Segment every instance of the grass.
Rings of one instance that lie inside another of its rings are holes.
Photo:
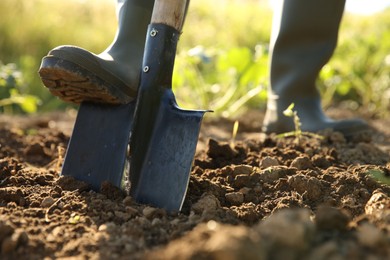
[[[187,108],[202,108],[214,110],[216,115],[230,116],[247,107],[264,108],[268,83],[268,43],[270,34],[272,13],[264,1],[254,0],[199,0],[192,1],[178,49],[173,80],[173,85],[179,104]],[[66,1],[36,0],[25,1],[4,0],[0,2],[0,61],[5,65],[15,63],[27,85],[20,94],[37,96],[41,101],[38,112],[64,108],[68,105],[51,96],[43,86],[37,74],[41,58],[51,49],[59,45],[70,44],[79,46],[98,53],[105,49],[115,35],[116,23],[114,0],[70,0]],[[378,15],[366,17],[345,15],[341,28],[339,46],[332,60],[322,71],[318,84],[323,95],[323,105],[328,106],[340,102],[346,102],[353,107],[363,107],[373,115],[387,117],[390,104],[390,72],[390,31],[388,30],[390,22],[390,9]],[[2,94],[1,99],[8,98]]]
[[[22,72],[24,81],[29,83],[26,93],[38,96],[42,100],[41,111],[63,108],[67,105],[50,96],[52,95],[44,88],[37,73],[41,59],[51,49],[59,45],[70,44],[81,46],[95,52],[103,50],[110,42],[115,32],[116,25],[115,14],[115,9],[112,1],[102,0],[85,1],[77,0],[61,1],[39,0],[24,1],[2,0],[0,3],[0,15],[1,19],[0,28],[0,61],[5,64],[16,63],[18,67]]]
[[[388,29],[390,25],[390,8],[381,13],[371,16],[360,16],[346,15],[341,27],[338,47],[332,59],[324,68],[321,73],[319,84],[323,94],[324,105],[330,105],[336,101],[348,100],[352,108],[363,107],[373,115],[380,117],[388,116],[390,111],[390,30]]]

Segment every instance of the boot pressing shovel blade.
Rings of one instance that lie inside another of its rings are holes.
[[[109,105],[86,103],[81,103],[78,113],[70,141],[66,153],[61,175],[67,175],[90,184],[95,191],[99,191],[102,181],[108,181],[120,188],[128,151],[128,146],[133,119],[133,115],[135,107],[135,102],[132,102],[124,105]]]
[[[186,1],[179,0],[165,1],[156,0],[154,8],[150,26],[149,24],[143,63],[143,69],[134,118],[130,144],[131,150],[130,169],[131,195],[138,202],[164,208],[170,211],[179,211],[183,203],[189,180],[191,168],[203,116],[206,111],[184,110],[177,106],[174,95],[171,89],[172,76],[177,44],[180,33],[178,29],[170,25],[169,21],[155,21],[165,17],[171,18],[175,15],[177,24],[181,27],[186,6]]]

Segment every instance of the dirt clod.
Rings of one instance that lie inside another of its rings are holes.
[[[86,182],[79,181],[70,176],[61,176],[61,177],[57,179],[56,183],[61,189],[69,191],[74,191],[76,190],[81,191],[88,190],[89,188],[89,184],[85,183]]]
[[[347,229],[347,226],[350,220],[349,216],[337,209],[332,207],[324,206],[320,206],[317,211],[315,219],[317,227],[321,230],[327,230],[342,231]]]

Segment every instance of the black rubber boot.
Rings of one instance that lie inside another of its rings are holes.
[[[275,12],[270,47],[271,56],[270,73],[270,86],[266,113],[262,129],[266,133],[282,133],[294,130],[293,119],[285,116],[283,112],[291,103],[295,104],[294,109],[300,118],[302,131],[316,132],[328,128],[341,132],[347,136],[369,129],[367,123],[360,119],[352,119],[336,121],[326,116],[322,109],[320,95],[316,87],[315,82],[322,67],[328,62],[336,47],[340,22],[344,11],[345,0],[286,0],[281,3],[279,12]]]
[[[52,94],[59,97],[65,101],[76,103],[87,101],[117,104],[130,102],[135,98],[139,82],[140,72],[144,50],[146,37],[147,27],[150,22],[154,3],[154,0],[118,0],[117,10],[118,16],[118,29],[115,38],[110,46],[104,51],[97,55],[79,47],[73,46],[60,46],[52,50],[43,58],[39,72],[41,78],[45,86],[50,90]]]

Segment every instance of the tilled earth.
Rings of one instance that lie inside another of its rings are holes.
[[[0,259],[245,259],[390,259],[390,186],[383,183],[390,180],[390,120],[369,120],[376,131],[347,140],[339,133],[328,131],[320,133],[322,137],[283,138],[260,134],[261,115],[250,113],[240,122],[239,133],[235,141],[231,136],[233,121],[225,120],[205,120],[193,167],[187,196],[181,213],[169,213],[164,210],[137,204],[121,190],[104,182],[99,193],[90,191],[87,184],[59,175],[63,158],[75,117],[67,114],[45,115],[25,118],[0,116]]]

